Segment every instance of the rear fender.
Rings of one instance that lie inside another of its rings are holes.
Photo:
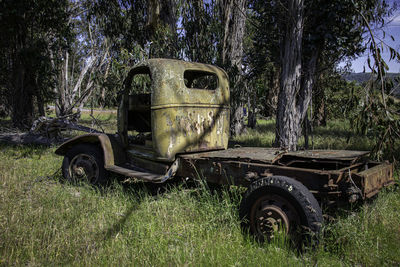
[[[65,155],[69,149],[76,145],[86,143],[92,144],[96,144],[100,145],[103,151],[104,155],[104,159],[105,167],[112,166],[121,163],[125,162],[125,154],[123,153],[123,149],[121,145],[115,137],[116,136],[98,133],[91,133],[89,134],[85,134],[71,139],[62,144],[55,152],[58,155]]]

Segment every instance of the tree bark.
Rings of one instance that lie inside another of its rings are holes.
[[[72,70],[69,69],[68,57],[68,52],[66,52],[65,63],[61,71],[60,85],[56,91],[58,95],[56,102],[56,112],[57,116],[65,116],[73,113],[73,108],[81,109],[94,89],[94,82],[91,76],[95,72],[101,69],[103,65],[107,63],[108,47],[104,47],[103,50],[99,49],[99,53],[95,54],[94,48],[90,55],[90,56],[84,64],[76,81],[70,81],[69,72],[71,71],[71,78],[73,77]],[[83,86],[84,90],[82,91]]]
[[[149,35],[149,39],[161,44],[162,49],[156,46],[154,49],[150,49],[150,57],[161,57],[176,58],[176,52],[178,49],[176,29],[177,15],[176,8],[177,2],[173,0],[148,0],[148,15],[146,28]]]
[[[23,129],[29,127],[33,120],[34,115],[33,112],[33,94],[30,87],[25,82],[26,78],[28,77],[27,70],[22,62],[18,58],[13,73],[14,74],[13,81],[13,85],[14,93],[12,96],[12,121],[14,126],[18,128]]]
[[[247,104],[248,110],[248,121],[247,126],[253,129],[255,128],[257,123],[256,116],[256,108],[257,98],[255,90],[255,88],[253,88],[250,93],[248,90],[248,106]]]
[[[176,1],[172,0],[148,0],[148,13],[149,13],[147,21],[147,26],[154,30],[159,26],[160,22],[166,25],[170,28],[171,32],[175,32],[176,24]]]
[[[245,130],[243,109],[245,98],[244,85],[242,69],[243,41],[245,30],[246,15],[244,14],[247,0],[222,0],[220,3],[223,17],[224,33],[222,51],[222,64],[228,68],[231,80],[231,135],[240,135]]]
[[[276,135],[275,144],[283,149],[296,150],[299,135],[301,131],[300,123],[301,117],[297,106],[296,95],[300,90],[301,82],[301,57],[302,47],[303,25],[303,16],[304,0],[287,0],[288,17],[289,15],[286,25],[286,34],[281,54],[281,66],[282,70],[281,74],[280,91],[278,98],[278,106],[276,120]]]
[[[269,88],[267,95],[267,101],[265,109],[265,116],[269,117],[276,116],[279,91],[280,91],[280,71],[279,67],[275,67],[270,76],[268,80],[268,85],[265,86]]]
[[[313,104],[314,102],[314,111],[312,115],[313,117],[312,121],[313,125],[318,126],[326,126],[326,115],[327,117],[325,101],[326,96],[325,95],[325,91],[321,82],[318,82],[315,86]],[[319,81],[323,80],[323,78],[322,73],[319,77]]]

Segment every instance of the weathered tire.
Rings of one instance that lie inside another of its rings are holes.
[[[65,179],[73,183],[84,181],[86,181],[94,185],[98,186],[107,184],[107,172],[104,167],[104,159],[102,151],[98,146],[90,144],[79,144],[69,149],[64,157],[62,165],[62,173]]]
[[[322,212],[317,200],[305,186],[296,180],[282,176],[271,176],[254,181],[249,187],[241,203],[239,213],[242,223],[242,227],[249,230],[252,235],[260,242],[271,241],[276,233],[280,231],[286,233],[290,241],[294,246],[299,247],[309,244],[313,240],[317,240],[318,235],[323,221]]]

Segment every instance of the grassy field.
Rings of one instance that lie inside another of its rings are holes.
[[[239,190],[212,195],[204,186],[193,187],[182,184],[170,184],[162,188],[146,187],[141,184],[130,184],[116,183],[101,191],[84,184],[79,186],[63,183],[59,169],[63,158],[54,155],[55,146],[51,148],[0,144],[0,266],[15,265],[66,265],[91,266],[95,265],[172,266],[330,266],[346,265],[373,266],[379,265],[400,266],[400,190],[395,188],[384,189],[375,200],[353,209],[339,210],[333,221],[325,225],[323,236],[319,245],[315,250],[299,254],[279,243],[271,244],[258,244],[241,232],[237,211],[241,196]],[[314,135],[314,148],[370,149],[372,140],[350,134],[349,129],[344,123],[332,122],[326,127],[316,129]],[[272,121],[261,121],[259,127],[233,141],[246,145],[261,146],[272,146],[274,125]],[[106,131],[115,131],[115,114],[97,114],[99,120]],[[85,124],[92,125],[88,116],[83,117]]]

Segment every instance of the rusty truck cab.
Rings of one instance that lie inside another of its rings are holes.
[[[173,162],[177,153],[218,150],[227,148],[229,133],[229,85],[227,75],[222,69],[210,65],[166,59],[150,59],[132,68],[125,81],[125,86],[118,111],[118,132],[124,145],[127,149],[128,158],[131,157],[160,162]],[[138,86],[132,83],[145,80],[142,88],[132,91],[132,87]]]

